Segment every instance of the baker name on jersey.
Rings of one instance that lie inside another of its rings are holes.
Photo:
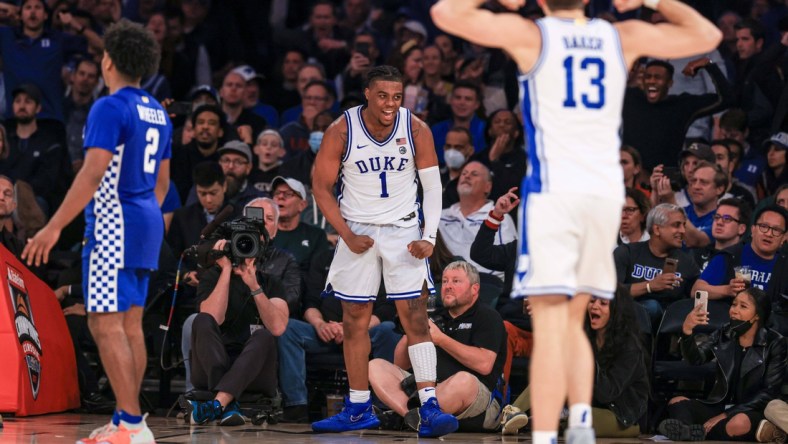
[[[583,36],[579,36],[576,35],[572,36],[567,36],[563,37],[564,45],[566,49],[578,49],[599,50],[603,50],[603,41],[600,37]]]
[[[138,104],[136,107],[139,115],[140,120],[144,121],[148,123],[160,125],[166,125],[166,121],[164,113],[161,109],[150,108]]]
[[[365,160],[357,160],[355,163],[360,173],[364,173],[382,171],[403,171],[408,163],[409,159],[404,157],[380,156],[376,157],[370,157]]]

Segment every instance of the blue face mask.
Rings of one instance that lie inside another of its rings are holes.
[[[320,131],[315,131],[310,133],[309,141],[309,145],[313,153],[317,153],[323,138],[324,132]]]

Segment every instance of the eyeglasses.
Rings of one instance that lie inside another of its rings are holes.
[[[764,223],[756,224],[756,225],[761,233],[766,234],[771,230],[772,235],[776,237],[783,236],[787,231],[778,227],[773,227],[769,225]]]
[[[297,195],[297,193],[293,191],[283,190],[282,191],[278,191],[273,193],[273,198],[282,197],[288,199],[292,197]]]
[[[235,167],[245,166],[249,163],[247,160],[241,159],[233,159],[223,158],[225,159],[220,159],[219,163],[224,166],[228,166],[231,165]]]
[[[639,207],[635,206],[636,207],[624,207],[623,209],[623,213],[629,215],[631,215],[640,210]]]
[[[740,220],[732,217],[728,215],[724,215],[716,214],[712,217],[714,221],[718,221],[722,220],[723,224],[727,224],[733,221],[740,224]]]

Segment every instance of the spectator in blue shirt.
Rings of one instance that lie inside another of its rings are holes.
[[[468,128],[472,135],[474,146],[474,150],[477,154],[485,149],[485,121],[475,115],[481,104],[480,89],[473,83],[457,82],[449,98],[452,118],[439,122],[432,127],[433,136],[439,163],[444,165],[443,152],[446,136],[450,129],[457,127]]]

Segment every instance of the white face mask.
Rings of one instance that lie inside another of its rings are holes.
[[[309,142],[310,147],[313,153],[317,153],[321,144],[323,137],[324,133],[321,131],[315,131],[310,133]]]
[[[450,169],[456,170],[461,168],[464,164],[466,160],[465,156],[462,153],[455,149],[448,149],[444,151],[444,159],[446,166]]]

